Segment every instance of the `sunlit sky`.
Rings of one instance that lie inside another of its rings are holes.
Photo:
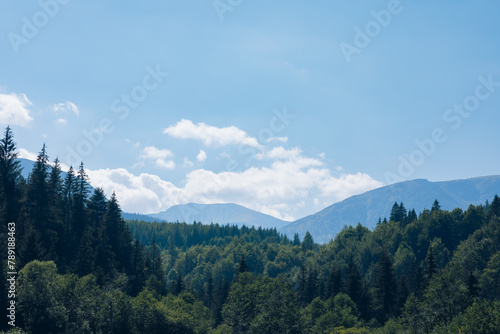
[[[61,0],[21,1],[5,0],[0,11],[0,124],[12,127],[22,157],[33,158],[45,142],[51,161],[58,157],[66,165],[77,166],[82,159],[94,186],[103,187],[108,196],[115,190],[124,211],[144,213],[160,212],[176,204],[233,202],[287,220],[298,219],[352,195],[395,182],[419,178],[435,181],[500,174],[500,37],[500,1],[257,1],[237,0],[131,1]]]

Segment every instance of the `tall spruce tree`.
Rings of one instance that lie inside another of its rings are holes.
[[[332,268],[328,277],[326,291],[326,299],[335,297],[338,293],[340,293],[342,289],[342,274],[340,269],[335,265]]]
[[[430,246],[426,257],[425,259],[425,263],[426,265],[424,271],[424,275],[427,282],[429,282],[438,271],[438,267],[434,254],[432,246]]]
[[[17,222],[18,215],[21,207],[22,193],[18,186],[22,178],[20,162],[17,160],[18,156],[16,144],[14,141],[13,133],[8,125],[3,137],[0,141],[0,174],[3,192],[6,205],[5,204],[4,222]]]
[[[375,280],[374,284],[375,292],[375,301],[378,321],[384,322],[389,318],[395,314],[397,285],[396,287],[393,268],[388,253],[384,250],[375,268]]]
[[[63,211],[63,185],[61,176],[62,172],[60,163],[58,158],[56,158],[50,172],[48,185],[49,187],[49,205],[50,217],[49,226],[55,233],[56,240],[55,241],[55,251],[57,255],[57,265],[61,267],[62,263],[61,259],[65,250],[64,247],[64,234]]]
[[[244,254],[242,254],[239,265],[238,272],[239,273],[243,273],[249,271],[248,264],[247,266]]]
[[[36,255],[35,259],[42,260],[47,259],[56,260],[56,248],[57,232],[52,229],[51,223],[53,220],[51,216],[51,210],[49,180],[49,167],[45,144],[44,144],[38,156],[28,180],[28,188],[26,206],[26,215],[28,227],[33,230],[32,233],[37,234],[43,249],[44,256]],[[34,260],[26,258],[26,261]],[[27,250],[23,250],[25,254]]]
[[[347,266],[344,292],[355,302],[359,309],[363,301],[364,289],[362,278],[360,272],[355,264],[351,258]]]
[[[107,204],[107,210],[103,217],[104,231],[104,237],[110,247],[116,261],[115,263],[117,271],[126,272],[130,271],[130,264],[132,249],[132,237],[121,214],[121,210],[115,193],[113,193]]]

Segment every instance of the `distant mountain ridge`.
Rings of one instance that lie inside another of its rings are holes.
[[[308,230],[312,235],[317,243],[325,243],[339,233],[345,225],[355,225],[359,222],[366,227],[374,228],[379,218],[389,217],[393,204],[402,202],[407,209],[415,209],[417,214],[425,209],[430,209],[436,198],[439,202],[443,210],[452,210],[458,208],[466,209],[471,204],[478,205],[492,200],[495,194],[500,194],[500,175],[459,180],[434,182],[423,179],[418,179],[394,184],[378,188],[359,195],[353,196],[330,206],[316,213],[292,222],[280,230],[290,236],[297,232],[302,237]]]
[[[353,196],[332,205],[316,213],[292,222],[285,221],[236,204],[229,203],[209,204],[188,204],[176,205],[160,213],[147,215],[128,213],[122,213],[124,219],[152,221],[183,222],[190,223],[194,221],[206,224],[214,223],[252,226],[267,228],[276,228],[290,238],[297,232],[302,238],[308,230],[318,243],[326,243],[342,230],[345,225],[355,225],[359,223],[373,230],[379,218],[389,217],[394,202],[403,203],[408,210],[415,209],[417,214],[426,209],[430,209],[435,199],[439,201],[442,209],[451,210],[458,208],[466,209],[471,204],[484,204],[486,200],[491,201],[496,194],[500,195],[500,175],[457,180],[433,182],[423,179],[419,179],[402,182],[378,188],[359,195]],[[26,159],[19,159],[23,170],[22,175],[27,178],[33,167],[34,162]],[[66,177],[66,172],[62,172],[62,177]]]
[[[249,227],[253,226],[267,228],[280,228],[290,223],[289,221],[285,221],[247,208],[237,204],[231,203],[207,204],[200,204],[190,203],[188,204],[176,205],[165,211],[155,214],[151,214],[148,216],[161,220],[171,222],[177,221],[182,222],[191,223],[195,221],[205,224],[215,223],[222,224],[232,224],[240,226],[245,225]]]

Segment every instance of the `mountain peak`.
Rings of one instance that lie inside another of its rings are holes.
[[[245,225],[250,227],[253,226],[267,228],[279,228],[291,223],[286,221],[255,211],[234,203],[221,203],[209,204],[188,203],[173,206],[167,210],[156,214],[148,215],[157,219],[172,222],[178,221],[182,222],[191,223],[195,221],[205,224],[216,223],[221,225],[232,224],[240,226]]]
[[[425,179],[417,179],[393,184],[375,189],[359,195],[353,196],[326,208],[317,213],[303,218],[293,222],[279,230],[289,236],[298,233],[303,236],[307,230],[312,234],[316,242],[326,243],[337,234],[347,225],[355,225],[359,223],[373,229],[380,218],[388,217],[395,202],[404,204],[407,210],[415,209],[417,213],[430,208],[435,199],[439,201],[442,209],[449,210],[456,208],[466,209],[471,204],[477,205],[482,204],[487,200],[492,200],[495,194],[500,194],[500,175],[457,180],[433,182]]]

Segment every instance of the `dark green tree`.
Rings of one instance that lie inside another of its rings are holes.
[[[351,299],[357,306],[359,310],[360,310],[367,305],[363,305],[365,294],[363,282],[362,277],[357,267],[351,258],[348,264],[346,272],[346,277],[345,282],[344,291]]]
[[[250,271],[249,270],[248,265],[247,266],[245,258],[244,254],[243,254],[240,261],[238,271],[239,274]]]
[[[8,125],[3,137],[0,141],[0,174],[3,192],[5,201],[6,201],[4,218],[5,222],[17,222],[18,215],[21,207],[22,192],[18,186],[22,179],[20,162],[17,160],[18,156],[16,149],[16,144],[14,141],[13,133]]]
[[[304,251],[311,250],[314,248],[314,241],[312,236],[309,231],[307,231],[302,242],[301,246]]]
[[[441,209],[441,207],[438,200],[436,199],[433,203],[431,210],[431,212],[438,211],[442,210]]]
[[[330,273],[328,277],[326,291],[326,298],[332,298],[336,296],[337,294],[341,292],[342,288],[342,275],[341,271],[338,267],[334,265],[331,269]]]
[[[384,322],[389,318],[395,314],[396,298],[397,287],[395,281],[392,265],[388,253],[384,250],[375,268],[375,280],[374,284],[375,292],[375,307],[379,321]]]
[[[438,271],[438,266],[436,260],[434,256],[433,249],[432,247],[429,247],[427,255],[425,259],[425,263],[426,265],[424,271],[424,276],[428,282],[429,282]]]

